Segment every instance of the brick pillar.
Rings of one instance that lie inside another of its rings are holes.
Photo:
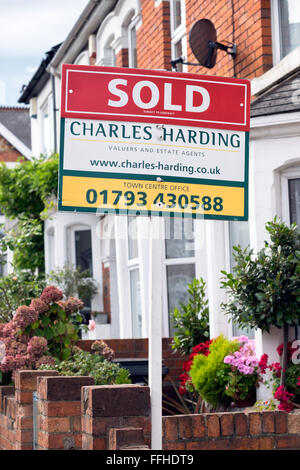
[[[0,389],[0,450],[15,450],[15,424],[16,414],[14,404],[15,400],[14,395],[14,387],[8,386],[1,386]]]
[[[144,432],[144,436],[145,440],[144,445],[149,446],[150,442],[151,422],[150,424],[150,391],[149,387],[133,385],[114,385],[112,386],[104,386],[84,387],[82,390],[82,446],[83,450],[109,450],[109,436],[111,436],[111,443],[113,434],[112,429],[117,428],[120,434],[120,428],[127,428],[123,431],[128,431],[131,439],[134,429],[142,428]]]
[[[29,370],[18,370],[15,375],[15,407],[16,415],[15,432],[16,430],[15,439],[16,439],[15,446],[16,450],[33,450],[33,394],[37,389],[37,381],[39,377],[58,375],[57,371]]]
[[[40,378],[38,382],[37,396],[38,400],[38,450],[70,450],[81,449],[82,445],[81,418],[81,387],[94,384],[94,379],[91,377],[70,377],[61,376],[57,377],[48,377]]]

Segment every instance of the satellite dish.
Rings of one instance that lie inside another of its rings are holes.
[[[217,42],[217,36],[214,24],[208,19],[204,18],[195,22],[192,27],[189,34],[190,47],[194,55],[199,62],[195,63],[185,62],[182,56],[171,61],[172,68],[176,70],[178,63],[190,65],[202,66],[208,68],[212,68],[215,66],[217,57],[217,50],[220,49],[227,52],[234,59],[236,55],[237,48],[235,44],[228,42],[228,45]]]
[[[215,66],[217,55],[217,48],[213,48],[209,45],[212,43],[216,43],[217,37],[216,30],[213,23],[208,19],[201,19],[193,24],[189,34],[189,40],[192,52],[201,65],[205,67],[212,68]]]

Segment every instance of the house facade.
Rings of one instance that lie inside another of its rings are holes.
[[[162,280],[162,320],[163,336],[172,336],[171,311],[187,298],[187,284],[195,277],[203,277],[207,284],[207,293],[209,301],[211,338],[222,333],[231,338],[241,331],[224,316],[219,304],[226,301],[226,292],[220,288],[221,270],[231,271],[233,265],[232,246],[239,244],[243,246],[251,245],[255,251],[260,250],[267,235],[263,226],[277,214],[288,222],[300,222],[300,95],[298,91],[300,62],[300,3],[295,0],[159,0],[90,0],[63,43],[54,51],[41,72],[23,91],[20,101],[30,105],[32,130],[32,154],[51,153],[59,150],[59,124],[61,69],[63,63],[103,66],[136,67],[142,69],[171,70],[171,60],[183,56],[187,62],[196,63],[189,42],[189,33],[194,22],[205,17],[215,24],[218,42],[237,45],[236,58],[218,50],[216,65],[211,69],[195,65],[179,65],[178,70],[192,73],[250,79],[252,90],[249,178],[249,221],[237,221],[177,219],[160,219],[161,247],[157,268],[161,270],[157,278]],[[95,336],[105,338],[147,337],[149,314],[149,265],[150,223],[147,217],[136,217],[55,212],[45,223],[46,271],[68,263],[89,269],[99,286],[98,295],[92,300],[91,309],[108,313],[108,323],[97,326]],[[275,357],[275,350],[282,338],[279,330],[269,335],[248,331],[256,339],[258,351],[263,351]]]
[[[11,168],[18,164],[21,158],[26,160],[31,158],[31,134],[29,108],[27,107],[9,106],[0,106],[0,162],[4,163]],[[9,273],[11,269],[11,264],[12,252],[8,250],[4,264],[0,264],[0,275],[5,275]],[[0,236],[1,238],[6,228],[10,226],[13,222],[9,221],[0,211]]]

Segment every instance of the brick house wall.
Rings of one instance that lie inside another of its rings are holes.
[[[217,33],[218,42],[229,41],[237,44],[237,55],[234,62],[231,56],[222,51],[218,51],[217,62],[214,68],[210,69],[194,66],[188,66],[188,71],[193,73],[250,79],[261,75],[269,70],[273,66],[272,53],[271,15],[270,0],[210,0],[186,0],[186,37],[188,45],[188,52],[187,61],[192,62],[197,62],[191,50],[188,38],[191,27],[198,19],[207,18],[214,23]],[[171,58],[170,7],[169,2],[163,1],[156,6],[154,0],[141,0],[142,25],[137,31],[137,59],[138,67],[144,69],[160,69],[171,70],[170,62]],[[123,49],[117,56],[117,66],[128,66],[126,53]]]
[[[4,137],[0,135],[0,161],[3,162],[15,162],[22,156],[20,152],[11,145]]]
[[[156,6],[154,0],[142,0],[141,3],[142,25],[137,32],[137,60],[138,68],[147,69],[162,69],[171,70],[170,60],[171,60],[170,22],[170,7],[169,2],[163,1]]]
[[[218,51],[217,62],[215,67],[211,69],[189,66],[189,72],[220,76],[242,78],[252,78],[260,76],[271,68],[273,63],[272,56],[271,17],[270,4],[270,0],[212,0],[208,2],[204,0],[195,1],[193,0],[186,0],[187,33],[189,32],[194,22],[202,18],[210,19],[214,23],[217,33],[217,42],[227,41],[236,43],[237,47],[237,55],[235,61],[232,60],[231,56],[222,51]],[[195,58],[188,44],[188,62],[195,62]]]

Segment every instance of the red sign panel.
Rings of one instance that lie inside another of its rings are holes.
[[[250,82],[246,80],[221,77],[215,77],[184,73],[109,67],[85,66],[64,64],[62,71],[62,117],[138,122],[146,122],[225,129],[245,131],[249,130],[250,112]]]

